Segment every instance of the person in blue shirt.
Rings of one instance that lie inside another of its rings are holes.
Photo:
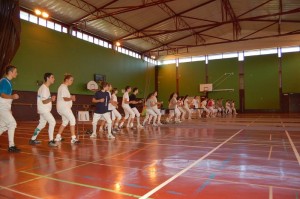
[[[113,139],[116,138],[112,135],[111,128],[112,122],[111,118],[111,114],[108,108],[110,101],[110,96],[108,92],[109,90],[109,84],[106,82],[102,82],[101,85],[101,90],[96,92],[93,98],[92,97],[92,102],[95,103],[96,107],[95,111],[93,115],[93,123],[92,121],[93,128],[93,132],[91,136],[89,137],[94,138],[98,137],[96,132],[97,130],[97,124],[100,119],[102,119],[106,121],[107,122],[108,134],[107,138],[109,139]]]
[[[15,130],[17,126],[16,120],[14,118],[11,111],[11,105],[13,100],[19,99],[19,95],[17,94],[13,94],[12,84],[11,80],[17,77],[17,70],[16,66],[8,65],[5,70],[5,77],[3,77],[0,81],[0,135],[6,131],[8,132],[8,139],[9,143],[8,152],[20,152],[20,149],[15,146],[14,139]]]

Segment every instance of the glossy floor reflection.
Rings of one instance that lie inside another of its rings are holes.
[[[43,141],[41,145],[35,146],[28,145],[28,141],[37,122],[19,122],[16,134],[16,143],[23,151],[18,154],[8,154],[7,149],[7,134],[0,135],[0,198],[102,198],[107,199],[140,198],[175,199],[179,198],[190,199],[214,199],[218,198],[233,199],[258,199],[262,198],[287,199],[295,199],[300,197],[300,115],[258,114],[246,114],[231,118],[215,118],[196,120],[189,120],[177,125],[165,125],[161,127],[147,127],[141,130],[122,130],[115,140],[107,140],[103,133],[96,139],[90,139],[88,135],[80,134],[81,145],[76,146],[69,143],[69,131],[64,132],[65,141],[56,148],[49,148],[47,144],[48,134],[44,129],[38,138]],[[84,128],[91,128],[88,124]]]

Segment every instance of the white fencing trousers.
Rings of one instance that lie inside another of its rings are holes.
[[[161,115],[160,109],[159,109],[156,107],[152,108],[152,109],[158,116],[162,116]]]
[[[156,124],[157,115],[153,109],[147,108],[146,111],[146,116],[143,123],[144,124],[147,122],[150,116],[153,116],[153,124]]]
[[[132,119],[135,118],[135,114],[132,109],[131,109],[129,105],[125,105],[121,107],[124,109],[125,115],[125,119],[128,119],[129,117],[129,115]]]
[[[170,111],[170,115],[172,118],[175,114],[176,117],[180,117],[181,113],[179,109],[177,108],[173,109],[171,109]]]
[[[134,113],[136,117],[140,117],[140,114],[136,107],[132,108],[132,110]]]
[[[117,118],[119,120],[123,119],[122,118],[122,117],[118,110],[117,109],[113,109],[112,112],[112,120],[115,120]]]
[[[49,123],[49,130],[48,128],[49,139],[50,141],[53,140],[54,129],[56,124],[56,122],[52,114],[50,113],[52,112],[45,112],[47,113],[42,113],[40,114],[40,118],[39,123],[37,127],[40,131],[46,126],[47,122]]]
[[[100,119],[104,119],[107,123],[108,133],[110,136],[111,132],[112,121],[111,119],[110,112],[107,112],[103,114],[94,113],[93,115],[93,119],[92,123],[93,127],[93,133],[96,134],[97,132],[97,124]]]
[[[65,110],[61,110],[57,112],[61,115],[62,119],[62,124],[63,126],[67,126],[69,122],[70,124],[70,126],[75,126],[76,124],[76,120],[74,115],[71,109],[66,108]]]
[[[17,126],[16,120],[14,118],[12,114],[11,110],[0,110],[0,136],[3,132],[8,131],[8,135],[9,147],[14,146],[14,137],[15,129]]]
[[[191,115],[192,113],[189,107],[185,106],[184,105],[184,110],[185,110],[187,114],[188,112],[188,117],[191,118]]]

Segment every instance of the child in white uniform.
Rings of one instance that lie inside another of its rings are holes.
[[[186,111],[184,110],[183,106],[184,106],[183,102],[183,98],[179,97],[181,98],[178,98],[178,105],[177,106],[181,114],[181,121],[185,120]]]
[[[158,102],[157,97],[157,92],[156,90],[153,94],[153,100],[155,105],[152,107],[153,111],[156,113],[157,117],[157,125],[162,125],[161,120],[161,113],[159,107],[158,109],[158,105],[159,105],[163,104],[162,100],[161,102]],[[150,118],[152,117],[150,116],[149,120],[151,120]]]
[[[119,128],[120,127],[121,129],[126,119],[128,119],[128,121],[126,127],[129,128],[130,128],[131,121],[133,121],[135,117],[135,113],[132,110],[129,105],[129,93],[131,92],[131,88],[130,86],[126,86],[124,95],[123,96],[122,103],[122,107],[124,111],[125,115],[125,116],[120,124]]]
[[[7,131],[8,133],[8,139],[9,145],[8,152],[13,152],[15,153],[20,152],[20,149],[15,146],[14,141],[14,137],[15,131],[17,124],[12,114],[11,107],[12,101],[15,100],[19,99],[19,95],[17,94],[12,94],[12,85],[11,80],[17,77],[17,68],[14,66],[10,65],[5,68],[5,74],[6,76],[0,80],[0,134],[1,136],[3,132]]]
[[[113,127],[115,130],[119,130],[118,125],[119,121],[123,118],[122,117],[118,110],[117,111],[118,105],[117,95],[118,91],[117,88],[113,88],[115,89],[112,89],[111,94],[111,101],[113,106],[112,111]]]
[[[147,97],[145,104],[146,106],[146,116],[143,122],[143,124],[144,126],[150,117],[151,115],[153,119],[153,126],[159,126],[156,123],[157,115],[153,109],[153,107],[157,104],[155,103],[154,94],[152,93],[150,93]]]
[[[206,106],[207,106],[207,98],[205,98],[201,103],[201,109],[200,113],[202,116],[202,112],[205,111],[206,112],[206,116],[207,118],[210,114],[210,111],[208,110]]]
[[[55,141],[62,141],[62,139],[61,135],[65,127],[70,123],[71,139],[71,143],[74,144],[78,144],[81,142],[76,138],[75,131],[76,119],[71,109],[74,101],[77,100],[75,96],[70,94],[68,87],[72,85],[74,80],[73,76],[71,75],[65,75],[64,82],[60,86],[57,93],[57,112],[61,115],[62,119],[62,123],[56,136]]]
[[[199,108],[199,96],[195,96],[192,101],[192,104],[194,108],[194,112],[196,112],[196,113],[199,117],[200,119],[201,117],[201,116]]]
[[[173,93],[170,95],[169,102],[169,114],[166,120],[167,123],[171,122],[172,118],[175,117],[175,123],[179,123],[181,122],[179,118],[181,113],[178,108],[177,95],[177,93]]]
[[[190,121],[191,117],[191,113],[192,115],[190,108],[190,104],[189,99],[187,94],[186,96],[185,96],[183,101],[184,105],[183,107],[186,112],[188,114],[188,118]]]
[[[40,116],[39,124],[36,128],[32,137],[29,141],[29,144],[33,145],[41,143],[39,140],[35,140],[40,132],[45,127],[47,123],[49,123],[49,127],[48,131],[49,139],[48,145],[53,147],[57,146],[53,138],[54,130],[56,123],[55,119],[51,113],[52,107],[52,102],[56,101],[56,96],[51,96],[49,88],[52,84],[54,84],[55,79],[53,74],[51,73],[45,73],[44,76],[44,82],[40,87],[38,90],[37,97],[37,109],[38,113]]]

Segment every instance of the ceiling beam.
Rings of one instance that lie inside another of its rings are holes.
[[[110,5],[111,5],[119,0],[113,0],[109,2],[102,6],[98,8],[94,11],[90,12],[87,14],[77,19],[70,23],[73,23],[71,24],[77,23],[83,19],[84,19],[89,16],[91,15],[95,12],[103,9]]]
[[[262,31],[263,30],[264,30],[274,25],[275,24],[277,24],[277,20],[276,22],[274,22],[268,25],[253,32],[241,38],[242,39],[244,39],[257,33]]]
[[[262,3],[257,6],[256,6],[253,8],[245,12],[238,16],[236,17],[239,18],[253,11],[258,9],[259,8],[272,1],[275,1],[273,0],[268,0]]]
[[[255,40],[272,38],[281,37],[287,36],[300,35],[300,30],[297,30],[282,34],[276,34],[267,36],[263,36],[247,38],[237,40],[225,41],[215,42],[202,44],[194,45],[182,45],[181,47],[177,47],[166,50],[155,50],[148,52],[154,54],[156,53],[162,55],[162,52],[167,51],[167,54],[170,55],[168,52],[178,52],[180,51],[178,50],[185,49],[183,50],[187,49],[187,51],[191,48],[199,47],[204,46],[208,46],[222,44],[236,43],[237,42],[248,41]],[[175,54],[177,53],[173,53]]]
[[[180,15],[174,18],[175,22],[175,25],[176,29],[182,27],[184,28],[188,28],[188,30],[191,34],[191,35],[195,37],[195,41],[197,45],[198,42],[203,43],[205,42],[205,39],[193,29],[192,30],[190,26]],[[162,4],[157,6],[159,7],[170,16],[174,16],[178,14],[177,13],[165,3]]]
[[[142,4],[134,6],[125,6],[117,8],[100,8],[90,13],[85,17],[80,20],[79,20],[74,23],[85,23],[101,19],[128,12],[132,12],[133,11],[138,10],[149,7],[159,5],[157,4],[162,4],[162,3],[174,1],[174,0],[154,0],[151,2],[143,2]],[[116,9],[118,10],[111,12],[109,12],[107,11],[112,9]],[[91,15],[91,17],[87,18],[86,17],[88,16]]]
[[[106,17],[104,20],[109,23],[129,33],[135,32],[138,30],[125,22],[113,16],[110,17]],[[90,13],[98,8],[95,7],[95,6],[83,0],[62,0],[64,1],[75,7],[76,7],[88,13]],[[166,45],[154,38],[150,37],[149,37],[142,38],[149,43],[150,43],[155,46],[160,45]],[[103,12],[107,14],[106,12],[102,11]],[[143,35],[147,35],[145,34],[143,33]]]
[[[255,20],[263,18],[267,18],[273,16],[287,15],[288,14],[298,13],[300,12],[300,8],[296,8],[288,11],[282,12],[280,12],[269,14],[258,16],[251,17],[247,18],[240,19],[240,18],[238,19],[240,22],[243,21]],[[210,30],[211,29],[225,24],[231,23],[231,21],[228,21],[219,23],[214,24],[210,24],[206,26],[211,26]],[[188,35],[180,38],[175,39],[175,40],[165,43],[167,45],[169,45],[176,42],[187,38],[191,36],[192,35]],[[143,52],[144,53],[146,53],[153,50],[163,48],[163,45],[159,46],[158,46]],[[204,30],[201,30],[201,31],[197,33],[199,33]],[[197,27],[195,28],[199,28],[201,27]],[[178,31],[180,30],[175,30]],[[206,31],[205,29],[204,31]]]
[[[230,18],[232,22],[233,28],[233,38],[234,40],[238,39],[238,37],[241,33],[241,27],[237,17],[236,16],[234,11],[229,0],[222,0],[221,3],[221,5],[224,11],[222,11],[225,15],[225,21],[227,21],[227,17],[231,17]],[[222,13],[222,17],[224,17],[224,16]],[[224,18],[221,19],[224,21]]]
[[[205,2],[193,7],[178,13],[176,15],[167,17],[167,18],[161,20],[146,26],[142,28],[137,30],[137,31],[131,33],[123,36],[117,39],[120,40],[121,40],[128,37],[137,35],[138,34],[144,31],[145,30],[150,28],[161,23],[174,18],[175,17],[176,17],[189,12],[196,9],[204,6],[217,0],[209,0]]]

